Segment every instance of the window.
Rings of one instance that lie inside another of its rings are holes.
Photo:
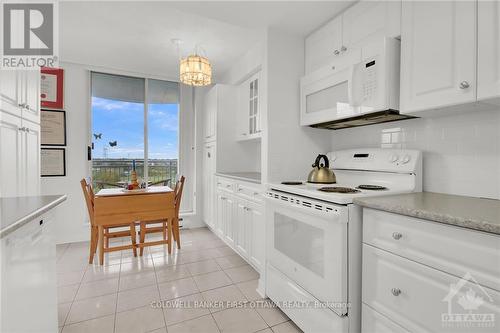
[[[167,184],[174,186],[178,171],[179,159],[179,83],[91,72],[92,94],[91,108],[92,112],[92,144],[93,148],[92,171],[92,177],[96,190],[111,187],[120,187],[131,180],[131,172],[134,166],[139,180],[145,181],[151,186]]]

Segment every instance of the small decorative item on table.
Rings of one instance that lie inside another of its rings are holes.
[[[131,190],[137,189],[139,188],[139,184],[137,179],[136,166],[135,160],[133,160],[133,169],[131,173],[131,181],[129,185],[128,184],[128,189]]]

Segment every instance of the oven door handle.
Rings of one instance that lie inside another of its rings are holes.
[[[347,219],[340,218],[342,214],[341,210],[336,208],[332,205],[327,204],[310,200],[306,198],[293,197],[279,194],[275,194],[281,196],[278,198],[274,197],[275,193],[268,192],[266,198],[270,204],[275,206],[292,210],[305,214],[317,216],[321,218],[326,218],[333,222],[342,223],[347,224]],[[288,198],[286,200],[282,199],[282,197]]]

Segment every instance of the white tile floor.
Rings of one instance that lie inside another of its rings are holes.
[[[257,272],[206,228],[182,230],[181,237],[182,249],[169,256],[163,246],[147,248],[142,257],[134,258],[131,250],[106,254],[104,266],[88,265],[88,242],[59,245],[57,249],[58,261],[57,265],[58,275],[59,321],[60,331],[64,333],[86,332],[111,333],[131,332],[178,333],[184,332],[223,333],[239,332],[288,333],[301,332],[278,308],[265,306],[252,308],[250,301],[261,301],[260,295],[255,290],[259,276]],[[151,302],[165,301],[163,308],[153,307]],[[234,306],[225,302],[238,302],[244,306]],[[204,301],[205,306],[191,306]],[[176,307],[172,304],[185,304],[189,306]],[[114,240],[114,244],[127,240]]]

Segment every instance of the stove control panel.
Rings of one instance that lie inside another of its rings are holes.
[[[421,171],[422,163],[421,151],[416,150],[400,149],[369,148],[365,149],[354,149],[335,151],[327,154],[330,161],[330,167],[334,169],[360,170],[379,171],[402,173],[416,173]]]

